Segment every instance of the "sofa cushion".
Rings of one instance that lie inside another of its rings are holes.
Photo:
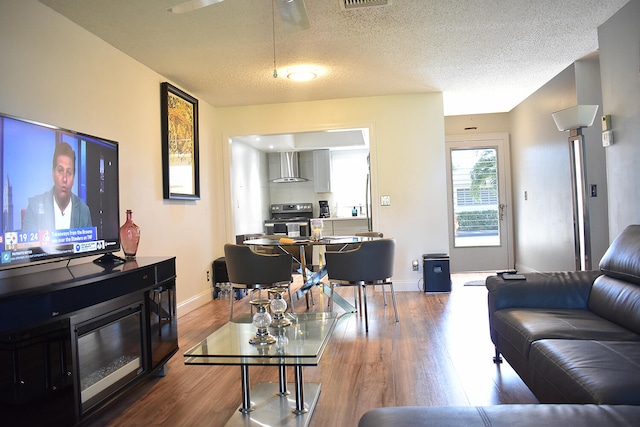
[[[640,334],[640,287],[639,285],[603,275],[597,278],[593,284],[588,303],[589,310],[607,319],[633,331]]]
[[[428,407],[405,406],[377,408],[366,412],[360,419],[358,427],[472,427],[476,426],[481,427],[542,427],[578,425],[582,427],[625,426],[636,425],[640,417],[640,406],[626,406],[574,405],[570,404],[560,405],[553,405],[515,404],[478,407],[470,406]]]
[[[498,333],[521,353],[525,358],[529,356],[530,347],[532,342],[542,339],[612,340],[617,341],[640,341],[639,335],[601,317],[587,310],[514,308],[500,310],[494,314],[494,327]]]
[[[622,233],[614,240],[602,258],[599,265],[602,272],[609,276],[628,281],[640,285],[640,225],[630,225],[624,229]]]
[[[554,389],[554,395],[561,396],[565,402],[578,403],[613,404],[623,404],[640,405],[640,342],[603,341],[587,340],[558,340],[551,339],[537,341],[532,344],[529,359],[533,369]]]

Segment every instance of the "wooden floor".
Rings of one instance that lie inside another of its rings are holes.
[[[493,347],[489,339],[487,312],[487,289],[483,286],[463,286],[467,281],[483,279],[486,275],[453,275],[452,293],[426,294],[420,291],[396,292],[400,322],[395,323],[392,305],[384,306],[381,291],[369,292],[369,334],[364,332],[364,320],[358,313],[337,327],[318,366],[304,368],[305,382],[321,382],[321,396],[310,423],[311,427],[355,426],[364,412],[375,407],[402,405],[439,406],[446,405],[487,405],[538,402],[507,363],[496,365],[492,363]],[[215,300],[178,319],[180,351],[168,362],[166,375],[143,383],[99,418],[91,422],[89,426],[224,426],[241,402],[240,368],[223,366],[184,366],[183,352],[214,331],[228,320],[229,301]],[[276,368],[251,367],[250,372],[251,383],[279,381]],[[248,313],[247,297],[235,304],[234,313]],[[347,298],[353,294],[352,288],[340,288],[339,292]],[[296,304],[297,312],[307,310],[303,299]],[[317,293],[311,311],[320,309]],[[292,370],[287,376],[292,381]]]

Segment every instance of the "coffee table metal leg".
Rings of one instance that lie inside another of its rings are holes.
[[[286,368],[287,367],[283,365],[279,365],[279,390],[277,394],[279,396],[286,396],[290,394],[290,393],[287,389]]]
[[[250,397],[249,365],[241,364],[242,389],[242,405],[240,409],[240,413],[246,414],[256,409],[252,407]]]
[[[294,369],[295,371],[295,380],[296,406],[293,412],[297,415],[306,413],[310,410],[305,407],[304,396],[303,369],[302,365],[296,365]]]

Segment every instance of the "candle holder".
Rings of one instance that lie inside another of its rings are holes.
[[[267,310],[267,306],[272,302],[268,299],[250,300],[250,304],[256,307],[256,312],[253,317],[252,324],[257,328],[256,335],[248,341],[249,343],[255,345],[269,345],[275,343],[276,339],[270,334],[268,328],[271,324],[272,318],[270,314]]]
[[[271,322],[271,326],[276,328],[280,328],[285,327],[291,325],[291,321],[286,318],[284,314],[288,306],[286,301],[282,295],[288,289],[280,287],[275,287],[268,290],[274,295],[274,296],[270,303],[270,309],[273,314],[273,317]]]

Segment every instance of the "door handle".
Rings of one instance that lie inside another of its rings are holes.
[[[506,205],[502,203],[500,204],[499,205],[499,221],[503,221],[504,219],[504,213]]]

